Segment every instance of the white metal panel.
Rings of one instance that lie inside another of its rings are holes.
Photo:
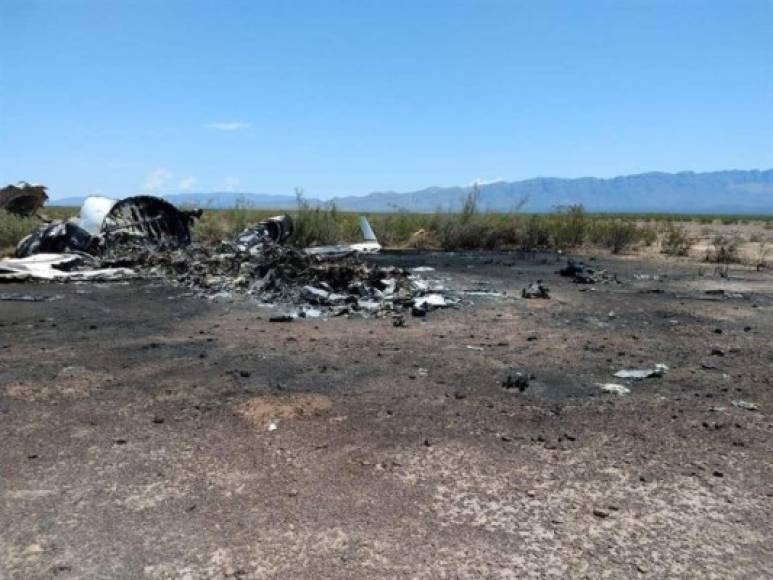
[[[80,211],[80,216],[76,223],[92,235],[100,233],[106,216],[117,202],[117,200],[105,197],[97,196],[90,196],[85,199]]]

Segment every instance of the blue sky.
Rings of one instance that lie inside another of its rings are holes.
[[[297,185],[313,196],[366,193],[376,190],[406,191],[433,185],[463,185],[475,180],[520,179],[537,176],[610,176],[654,170],[670,171],[773,167],[773,1],[607,1],[425,0],[213,1],[0,0],[0,183],[28,180],[47,184],[53,197],[99,193],[117,196],[139,193],[231,190],[290,195]]]

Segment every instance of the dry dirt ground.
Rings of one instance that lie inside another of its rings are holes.
[[[586,287],[556,276],[554,260],[502,254],[381,256],[381,262],[435,266],[454,288],[505,292],[505,297],[467,295],[467,304],[394,327],[389,319],[268,322],[270,313],[244,301],[211,303],[157,283],[138,282],[122,285],[5,285],[0,290],[59,297],[47,302],[0,302],[0,578],[636,578],[770,578],[773,567],[773,490],[771,420],[773,405],[773,274],[734,267],[728,280],[691,261],[599,258],[622,282]],[[666,376],[634,382],[612,378],[618,369],[648,367],[660,362],[671,367]],[[520,288],[540,277],[552,289],[551,300],[519,300]],[[526,391],[502,388],[503,381],[515,371],[533,376]],[[597,384],[615,381],[631,387],[627,397],[603,392]],[[733,401],[756,403],[758,411],[734,406]]]

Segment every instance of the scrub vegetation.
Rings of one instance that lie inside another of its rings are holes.
[[[397,207],[392,213],[365,214],[384,247],[430,249],[452,251],[475,250],[566,250],[584,248],[603,249],[615,254],[631,252],[644,248],[652,248],[664,254],[685,257],[695,246],[696,241],[684,226],[701,223],[706,231],[718,226],[760,224],[769,231],[773,217],[685,215],[659,214],[591,214],[578,205],[558,208],[552,213],[532,214],[517,210],[507,213],[491,213],[480,211],[479,192],[473,188],[462,201],[462,212],[413,213]],[[357,241],[359,237],[358,213],[339,210],[334,204],[318,206],[307,201],[302,190],[296,189],[297,205],[290,213],[294,220],[295,230],[292,241],[297,246]],[[252,208],[247,203],[239,203],[235,208],[224,210],[206,210],[194,229],[194,236],[201,241],[217,241],[229,238],[255,222],[284,211]],[[0,251],[7,255],[19,240],[37,226],[38,218],[19,218],[0,210]],[[721,239],[712,234],[704,259],[721,263],[739,261],[739,239]],[[64,218],[77,213],[77,208],[46,207],[44,214],[50,218]]]

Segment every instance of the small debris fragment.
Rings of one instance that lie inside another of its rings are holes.
[[[529,386],[529,377],[519,372],[515,372],[508,375],[502,383],[502,387],[507,390],[512,390],[516,389],[520,392],[524,392]]]
[[[602,390],[606,392],[612,393],[623,396],[628,394],[631,392],[629,388],[623,385],[618,384],[614,383],[598,383]]]
[[[624,369],[616,372],[614,376],[618,378],[643,379],[653,377],[662,377],[669,369],[669,367],[663,364],[656,364],[654,368],[644,369]]]
[[[758,411],[760,408],[758,404],[750,401],[740,400],[734,400],[730,403],[735,407],[751,411]]]
[[[547,286],[543,285],[542,280],[538,280],[536,283],[532,283],[522,290],[522,297],[528,299],[550,299],[549,290]]]
[[[276,315],[272,316],[269,318],[269,322],[291,322],[295,319],[292,315],[286,314],[282,314],[284,315]]]

